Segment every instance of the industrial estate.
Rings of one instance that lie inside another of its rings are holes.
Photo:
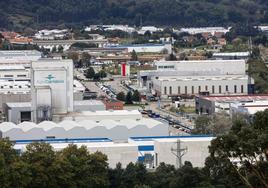
[[[48,151],[54,152],[55,158],[65,156],[75,148],[84,152],[83,156],[90,155],[103,156],[109,180],[103,181],[91,178],[86,184],[66,184],[70,179],[56,179],[54,184],[38,175],[41,171],[29,168],[32,179],[25,183],[14,184],[16,177],[2,181],[1,176],[8,172],[0,170],[0,187],[55,187],[195,187],[267,187],[268,183],[267,156],[268,120],[268,49],[268,26],[262,25],[233,25],[221,27],[162,27],[151,25],[145,25],[141,22],[140,26],[113,24],[85,25],[81,27],[54,26],[42,27],[28,31],[12,31],[0,27],[0,169],[3,161],[3,170],[9,154],[5,154],[6,143],[10,144],[10,149],[17,158],[33,164],[41,162],[44,156],[49,156]],[[142,168],[148,179],[139,180],[137,171],[135,182],[129,183],[127,179],[116,179],[111,173],[116,172],[132,174],[131,165]],[[74,165],[75,152],[57,164],[43,163],[47,166],[61,165],[70,160],[70,165]],[[14,166],[12,170],[22,173],[21,166]],[[39,153],[41,158],[31,159],[32,153]],[[39,184],[30,183],[37,177],[41,178]],[[92,158],[93,164],[99,164],[97,160]],[[165,170],[167,179],[161,178]],[[153,184],[158,179],[164,182]],[[175,176],[168,178],[174,172]],[[66,183],[56,184],[61,181]]]

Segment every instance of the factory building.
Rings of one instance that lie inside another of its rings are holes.
[[[5,120],[5,121],[10,122],[16,123],[17,124],[26,121],[30,121],[32,120],[31,115],[31,103],[27,102],[11,102],[9,103],[4,103],[3,106],[3,112]]]
[[[102,111],[106,110],[106,106],[105,105],[102,101],[98,100],[83,100],[77,101],[78,100],[74,101],[74,111]]]
[[[31,100],[30,91],[30,82],[28,81],[16,81],[0,80],[0,111],[3,112],[3,104],[7,103],[22,102],[28,102]]]
[[[11,60],[15,62],[15,61],[19,62],[20,61],[36,61],[42,57],[42,53],[36,50],[3,50],[4,51],[0,51],[0,62],[9,61]]]
[[[238,59],[242,59],[247,60],[250,56],[250,52],[228,52],[226,53],[221,52],[217,53],[213,53],[213,54],[212,58],[225,60]]]
[[[225,76],[193,76],[189,77],[185,76],[179,77],[161,77],[152,79],[152,84],[154,91],[157,96],[167,96],[190,95],[194,95],[203,92],[207,92],[212,95],[233,94],[248,94],[248,76],[232,76],[227,75]]]
[[[12,80],[14,81],[8,80],[1,80],[0,78],[0,111],[3,112],[3,105],[6,103],[18,103],[22,102],[22,103],[31,101],[31,82],[29,81],[24,81]],[[85,88],[81,83],[76,80],[74,80],[74,86],[73,84],[74,94],[74,101],[79,101],[83,100],[83,93],[85,89]]]
[[[45,114],[44,120],[51,120],[53,114],[67,114],[68,112],[90,110],[96,111],[105,109],[105,105],[101,103],[99,107],[93,107],[93,104],[85,104],[91,102],[82,101],[85,88],[81,83],[76,80],[73,80],[73,65],[71,60],[40,59],[32,62],[30,68],[26,67],[26,64],[0,64],[0,107],[0,111],[4,113],[4,120],[19,123],[25,120],[21,117],[21,113],[28,109],[29,104],[25,104],[28,102],[32,102],[31,108],[32,116],[29,120],[34,121],[41,121],[37,117]],[[73,101],[76,101],[75,111]],[[13,119],[17,116],[17,120]],[[9,103],[8,106],[4,104]],[[22,104],[18,103],[22,102]]]
[[[121,49],[127,49],[128,53],[132,53],[130,52],[135,51],[137,53],[162,53],[166,51],[170,54],[172,51],[172,47],[171,43],[166,43],[162,44],[141,44],[125,45],[107,46],[108,48]]]
[[[215,113],[224,111],[230,115],[234,112],[239,112],[243,113],[245,112],[250,115],[251,115],[258,111],[261,111],[267,108],[268,95],[225,95],[223,96],[197,96],[195,97],[196,109],[196,113],[202,114],[206,114],[210,115]]]
[[[17,125],[11,122],[5,122],[0,124],[0,128],[1,138],[7,138],[7,137],[11,140],[43,139],[52,138],[61,139],[84,138],[101,138],[106,137],[110,138],[114,140],[126,140],[130,137],[141,136],[169,136],[169,125],[165,123],[149,118],[132,119],[127,117],[120,120],[113,120],[109,118],[104,118],[101,120],[88,119],[84,120],[83,119],[74,121],[70,120],[66,120],[59,123],[55,123],[50,121],[44,121],[38,124],[31,122],[23,122]]]
[[[104,105],[105,103],[106,109],[107,110],[123,110],[124,106],[124,103],[123,102],[118,100],[112,99],[108,100],[110,99],[107,99],[103,100]]]
[[[230,28],[218,27],[202,27],[200,28],[182,28],[181,27],[180,32],[184,32],[188,33],[192,35],[205,33],[209,33],[213,35],[215,35],[215,33],[221,32],[219,33],[224,33],[224,34],[230,31],[231,28],[229,27]]]
[[[61,60],[47,59],[43,59],[36,62],[32,62],[31,69],[31,84],[32,112],[33,122],[40,122],[44,120],[52,120],[52,114],[66,114],[73,111],[73,64],[72,60]]]
[[[44,141],[45,140],[24,140],[16,141],[15,144],[14,149],[20,153],[22,153],[26,151],[26,146],[30,143],[39,141],[48,143],[52,146],[55,151],[59,151],[65,148],[70,144],[74,144],[78,146],[78,147],[85,146],[88,150],[91,153],[98,152],[96,151],[101,152],[106,155],[107,155],[109,166],[111,168],[115,168],[116,164],[120,162],[123,168],[124,168],[131,162],[136,162],[138,158],[138,146],[134,144],[126,143],[114,143],[111,139],[105,138],[85,138],[81,139],[48,139]]]
[[[161,162],[164,162],[178,167],[186,161],[190,161],[194,167],[203,167],[206,159],[209,155],[208,148],[213,137],[207,136],[155,136],[151,137],[130,137],[127,142],[116,142],[108,138],[85,138],[63,139],[48,139],[38,140],[32,139],[15,141],[14,148],[20,153],[25,152],[27,144],[34,142],[42,142],[49,143],[53,148],[56,151],[62,150],[70,144],[76,144],[78,147],[85,146],[89,152],[94,152],[99,151],[107,155],[109,167],[115,168],[117,163],[121,163],[124,168],[131,162],[134,163],[138,162],[143,164],[150,169],[158,167]]]
[[[3,80],[11,80],[9,81],[16,80],[28,80],[30,76],[30,70],[25,68],[23,65],[1,65],[0,63],[0,79]]]
[[[134,143],[138,145],[139,153],[139,161],[145,163],[147,167],[158,167],[161,162],[168,164],[175,165],[173,166],[178,167],[186,161],[190,161],[195,167],[203,167],[206,159],[209,155],[208,147],[213,137],[209,136],[197,135],[192,136],[169,136],[147,137],[133,137],[129,138],[129,143]],[[176,156],[181,156],[181,158]]]
[[[190,95],[200,94],[198,93],[203,92],[214,95],[235,94],[246,94],[254,92],[254,80],[247,75],[246,74],[246,67],[245,60],[203,60],[199,61],[160,61],[155,63],[156,70],[146,71],[141,71],[138,75],[138,80],[139,86],[143,88],[155,95],[165,98],[169,96]]]
[[[55,122],[60,122],[65,120],[76,121],[88,120],[99,121],[106,119],[117,121],[119,121],[125,119],[131,119],[137,121],[142,119],[142,114],[137,110],[124,110],[104,111],[85,111],[77,110],[76,112],[72,112],[67,114],[53,114],[52,120]],[[96,107],[94,104],[92,109]],[[78,107],[75,108],[79,108],[79,105]]]
[[[244,114],[249,116],[250,117],[254,116],[255,113],[268,109],[268,100],[264,100],[260,101],[255,101],[241,102],[231,103],[230,106],[230,112],[231,116],[235,115],[236,114]]]
[[[33,121],[33,118],[31,114],[31,102],[27,102],[32,100],[27,98],[26,102],[10,102],[4,103],[2,108],[1,108],[3,112],[3,116],[4,120],[8,122],[12,122],[16,124],[18,124],[25,121]],[[78,100],[74,101],[74,112],[69,114],[70,115],[65,115],[60,118],[57,116],[53,118],[51,119],[58,122],[59,121],[67,119],[67,120],[84,119],[88,118],[89,119],[94,116],[95,113],[94,113],[90,115],[88,113],[86,116],[84,111],[104,111],[106,107],[104,103],[102,101],[94,100],[87,100],[77,101]],[[26,96],[30,97],[30,94]],[[98,118],[101,119],[102,117]]]

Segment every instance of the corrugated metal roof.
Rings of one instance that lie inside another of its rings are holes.
[[[93,136],[104,137],[108,136],[111,138],[117,138],[119,139],[137,135],[168,135],[168,125],[158,121],[151,119],[144,118],[140,120],[129,119],[115,120],[106,119],[99,121],[92,121],[88,120],[78,121],[74,121],[66,120],[59,123],[55,123],[50,121],[44,121],[38,124],[30,122],[24,122],[20,124],[16,125],[12,123],[4,123],[0,124],[0,131],[3,135],[3,137],[10,137],[11,140],[17,139],[38,138],[44,138],[52,136],[56,138],[63,138],[84,137]]]

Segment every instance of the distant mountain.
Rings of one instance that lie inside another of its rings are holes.
[[[0,0],[0,27],[12,29],[30,27],[66,24],[113,24],[146,25],[150,24],[166,26],[213,26],[230,25],[238,23],[249,23],[253,24],[268,23],[268,0],[7,0],[9,1]]]

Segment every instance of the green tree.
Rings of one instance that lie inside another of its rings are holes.
[[[57,183],[55,179],[56,176],[55,171],[54,163],[56,159],[56,157],[55,153],[50,145],[45,143],[34,143],[27,145],[27,149],[22,155],[22,160],[26,163],[30,165],[31,177],[32,177],[31,181],[28,186],[29,188],[34,187],[32,188],[38,187],[43,188],[52,187],[56,187]]]
[[[203,134],[220,135],[228,133],[228,132],[231,128],[233,123],[229,115],[224,112],[219,112],[221,113],[216,113],[211,116],[200,116],[196,119],[195,123],[195,127],[192,131],[193,134]]]
[[[133,104],[132,98],[132,94],[131,91],[129,91],[126,96],[125,100],[125,104]]]
[[[151,33],[151,32],[147,30],[144,34],[144,35],[146,38],[150,38],[152,34]]]
[[[176,55],[175,55],[172,53],[171,53],[168,58],[169,61],[176,61],[177,59]]]
[[[63,53],[64,48],[62,47],[64,46],[60,45],[58,47],[58,51],[59,53]]]
[[[268,157],[267,153],[268,149],[268,110],[256,113],[254,122],[249,125],[247,121],[237,120],[228,134],[218,136],[216,139],[211,142],[211,146],[209,147],[210,155],[206,162],[207,173],[211,175],[211,179],[215,185],[220,184],[226,186],[231,185],[231,187],[239,187],[235,185],[242,187],[268,187],[268,161]],[[232,176],[236,179],[234,180],[231,176]]]
[[[141,101],[141,98],[140,94],[138,90],[135,90],[133,93],[132,97],[132,101],[139,102]]]
[[[161,49],[161,53],[164,54],[168,54],[168,51],[165,47],[162,51]]]
[[[1,139],[0,142],[0,187],[3,188],[7,188],[12,187],[17,188],[24,187],[28,186],[31,180],[31,174],[29,169],[29,165],[21,160],[19,155],[17,151],[13,148],[13,144],[7,139]]]
[[[164,163],[160,163],[158,167],[156,168],[155,172],[151,173],[148,174],[148,181],[150,182],[150,186],[153,187],[159,188],[164,187],[169,187],[170,183],[174,180],[176,179],[176,170],[174,166],[173,165],[169,165]]]
[[[57,51],[57,47],[55,46],[53,46],[52,51],[52,53],[56,53]]]
[[[85,52],[83,52],[81,58],[82,65],[87,67],[88,66],[90,65],[91,55],[89,53]]]
[[[117,99],[121,101],[125,101],[126,97],[124,92],[119,92],[116,97]]]
[[[85,77],[89,79],[93,79],[94,78],[95,80],[95,75],[96,75],[93,67],[89,67],[86,71],[85,73]]]
[[[209,130],[209,125],[211,121],[211,118],[209,116],[203,115],[202,116],[198,116],[196,120],[195,121],[195,127],[192,131],[192,134],[210,134],[211,132],[211,130]]]
[[[100,78],[104,78],[107,77],[107,72],[106,74],[105,70],[101,69],[103,70],[98,71],[100,72],[98,73]]]
[[[124,170],[122,167],[121,163],[118,163],[114,169],[109,169],[109,188],[119,188],[123,187],[122,184],[122,177]]]
[[[193,167],[191,163],[186,161],[184,165],[176,171],[176,178],[175,178],[170,182],[169,187],[172,188],[182,188],[186,187],[201,188],[212,188],[212,186],[209,181],[209,178],[204,174],[202,170],[197,168],[193,168]]]
[[[142,186],[145,184],[147,172],[145,167],[144,165],[139,163],[133,164],[134,163],[129,163],[124,171],[122,175],[122,188],[125,187],[129,187]]]
[[[72,59],[74,63],[78,62],[79,56],[80,55],[76,52],[72,52],[68,53],[67,57],[70,59]]]
[[[138,56],[135,50],[133,50],[131,54],[131,60],[134,61],[138,61]]]
[[[68,147],[62,150],[59,154],[60,157],[67,163],[70,168],[72,175],[71,181],[72,181],[74,185],[73,187],[84,187],[93,188],[97,187],[102,188],[107,187],[108,183],[108,166],[107,159],[106,155],[102,154],[103,153],[98,152],[91,154],[90,154],[85,146],[83,146],[79,148],[75,145],[69,145]]]

